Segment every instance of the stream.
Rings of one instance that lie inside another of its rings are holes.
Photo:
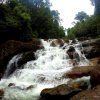
[[[0,88],[4,89],[5,93],[3,99],[4,100],[39,100],[40,96],[40,92],[44,89],[47,88],[51,88],[57,86],[61,84],[67,84],[67,82],[71,79],[68,79],[62,76],[66,73],[66,72],[70,70],[74,67],[70,60],[69,55],[65,52],[70,48],[68,47],[73,46],[78,54],[79,54],[80,59],[79,63],[78,61],[79,66],[88,65],[89,62],[84,55],[84,53],[81,53],[81,49],[82,49],[81,43],[77,42],[76,44],[71,44],[71,40],[69,43],[65,43],[63,44],[65,45],[61,46],[55,42],[55,38],[54,40],[48,40],[46,41],[42,39],[41,41],[44,48],[36,51],[35,54],[36,60],[27,62],[28,63],[24,64],[22,68],[18,68],[9,76],[8,75],[9,72],[12,67],[13,67],[12,64],[13,63],[15,62],[17,68],[17,62],[18,62],[22,56],[22,54],[15,55],[9,62],[3,78],[1,79],[0,84]],[[54,42],[56,46],[52,46],[51,43]],[[8,85],[13,84],[10,86]]]

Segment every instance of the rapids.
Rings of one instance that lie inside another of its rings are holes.
[[[28,63],[24,64],[23,68],[18,69],[12,74],[8,77],[8,74],[11,68],[12,68],[12,64],[15,63],[17,68],[17,61],[21,59],[22,54],[19,54],[13,57],[9,62],[3,78],[1,79],[0,84],[0,88],[4,89],[5,93],[3,99],[4,100],[39,100],[41,90],[45,88],[49,88],[54,87],[61,84],[68,84],[66,83],[70,80],[63,77],[64,73],[65,73],[73,68],[73,64],[71,63],[68,55],[66,52],[69,48],[72,45],[75,49],[79,55],[80,59],[79,66],[86,65],[89,63],[87,59],[85,58],[84,53],[82,54],[80,50],[82,50],[81,42],[80,44],[77,40],[77,43],[75,44],[71,44],[71,40],[68,44],[66,43],[65,42],[63,46],[61,46],[54,41],[56,40],[52,40],[44,41],[46,40],[41,40],[42,44],[44,48],[36,51],[35,54],[36,60],[27,62]],[[54,42],[56,46],[52,46],[51,43]],[[8,85],[11,83],[15,84],[11,86],[9,87]],[[28,89],[26,88],[30,86],[32,86],[32,88]]]

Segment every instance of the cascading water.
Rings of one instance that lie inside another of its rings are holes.
[[[17,69],[18,65],[17,62],[18,62],[22,55],[23,54],[19,54],[15,56],[9,61],[9,62],[7,66],[7,69],[6,70],[3,78],[5,78],[10,74],[12,69],[14,68],[15,70],[14,65]]]
[[[68,55],[66,52],[69,48],[71,44],[69,44],[65,43],[64,46],[60,47],[59,45],[55,43],[57,46],[54,47],[50,45],[53,41],[54,40],[49,40],[47,41],[41,40],[44,47],[43,49],[38,50],[35,52],[36,60],[27,62],[24,66],[23,69],[17,69],[10,77],[6,78],[8,74],[11,67],[9,66],[15,61],[16,63],[16,57],[19,57],[20,59],[21,55],[18,55],[13,58],[12,59],[9,63],[5,74],[5,78],[1,79],[0,84],[0,89],[3,88],[5,92],[3,99],[4,100],[37,100],[39,99],[39,95],[42,89],[46,88],[50,88],[61,84],[67,84],[67,83],[69,79],[64,78],[63,75],[73,67],[73,64],[68,62],[70,62],[70,60]],[[79,64],[80,66],[89,64],[88,63],[88,61],[82,53],[81,55],[79,44],[78,42],[77,44],[73,45],[76,50],[78,53],[81,60],[80,60]],[[8,85],[11,83],[13,83],[13,85],[9,87]],[[29,89],[27,88],[31,86],[33,86]],[[18,62],[18,59],[17,60]]]

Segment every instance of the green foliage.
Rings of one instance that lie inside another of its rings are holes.
[[[12,39],[24,41],[31,40],[32,36],[32,31],[30,30],[32,30],[30,26],[31,26],[30,23],[31,18],[28,12],[25,7],[21,4],[17,2],[15,1],[17,0],[11,0],[6,3],[8,4],[4,4],[0,5],[0,43],[1,43],[8,40]]]
[[[1,4],[0,7],[0,40],[1,42],[2,38],[6,39],[2,41],[13,39],[24,41],[30,40],[34,37],[43,38],[60,38],[65,36],[64,28],[63,27],[59,25],[60,20],[58,11],[55,10],[51,11],[50,8],[51,4],[50,4],[49,0],[6,0],[8,1],[4,4]],[[6,35],[7,37],[7,38],[5,37]]]
[[[60,37],[59,38],[63,36],[65,36],[64,30],[62,29],[63,32],[59,33],[59,31],[61,31],[59,23],[60,20],[58,11],[53,10],[52,12],[50,9],[50,5],[49,0],[32,0],[34,1],[24,0],[25,1],[21,0],[22,3],[27,6],[27,8],[30,12],[31,17],[32,19],[31,24],[32,30],[38,38],[56,38]]]
[[[77,23],[74,27],[67,30],[68,34],[69,39],[70,38],[77,37],[94,37],[92,38],[99,36],[100,32],[100,17],[98,16],[92,16],[90,17],[84,21],[80,22]]]
[[[79,21],[82,21],[86,20],[89,16],[83,11],[79,12],[78,11],[78,15],[77,13],[75,19]]]
[[[80,15],[82,15],[78,13],[75,18],[75,19],[79,20],[75,25],[74,27],[70,28],[67,30],[68,34],[69,39],[70,38],[81,37],[94,37],[92,38],[96,37],[100,37],[100,0],[90,0],[92,5],[96,7],[95,8],[94,15],[86,18],[85,20],[81,20],[81,19]]]

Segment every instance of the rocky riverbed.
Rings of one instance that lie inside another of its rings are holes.
[[[86,40],[81,42],[82,46],[81,52],[85,54],[85,55],[89,60],[90,61],[88,66],[75,66],[72,70],[65,73],[64,73],[63,77],[66,78],[70,78],[70,82],[69,80],[68,84],[62,84],[57,86],[53,88],[47,88],[42,90],[40,96],[41,94],[41,100],[43,99],[50,100],[58,99],[59,100],[67,100],[65,99],[76,100],[82,99],[91,100],[95,100],[93,99],[99,100],[100,98],[100,79],[99,81],[100,73],[100,46],[99,48],[100,43],[100,39],[92,39],[90,40]],[[0,46],[0,77],[1,79],[6,69],[6,67],[9,61],[14,55],[18,54],[23,53],[23,55],[21,59],[20,59],[18,63],[19,67],[26,63],[27,61],[31,61],[37,59],[34,55],[33,51],[34,52],[39,49],[43,48],[41,45],[41,44],[40,40],[36,39],[32,39],[34,40],[27,43],[25,43],[21,42],[12,40],[6,42],[1,45]],[[58,39],[60,40],[54,39],[56,40],[52,42],[51,45],[55,47],[56,46],[58,45],[63,46],[65,41],[66,40]],[[0,96],[1,98],[4,94],[5,90],[1,88],[0,91]],[[13,64],[13,68],[11,72],[12,72],[16,69]],[[68,43],[68,41],[65,42]],[[76,42],[72,43],[73,44]],[[10,72],[9,74],[11,74]]]

